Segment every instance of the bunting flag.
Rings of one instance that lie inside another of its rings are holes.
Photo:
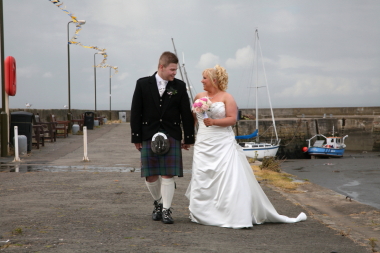
[[[77,41],[79,32],[82,30],[81,24],[80,24],[75,16],[66,9],[66,7],[60,7],[64,4],[59,2],[61,1],[59,0],[48,0],[51,2],[60,9],[71,17],[72,22],[76,24],[76,28],[74,36],[67,42],[70,44],[79,45],[85,48],[94,49],[104,53],[102,62],[97,65],[93,66],[99,68],[105,68],[109,67],[114,69],[114,74],[118,74],[118,67],[109,65],[110,64],[106,64],[107,58],[106,49],[104,48],[100,48],[96,46],[87,46],[82,44],[81,42]]]

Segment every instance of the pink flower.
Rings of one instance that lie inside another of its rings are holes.
[[[203,104],[200,102],[196,103],[194,103],[195,108],[196,107],[200,107],[198,108],[202,107]]]
[[[210,108],[209,107],[207,104],[203,104],[205,105],[202,105],[202,109],[205,111],[206,111]]]
[[[212,103],[210,99],[206,97],[202,97],[204,98],[197,99],[192,106],[192,111],[196,113],[202,113],[210,110],[210,107]]]
[[[194,110],[196,113],[200,113],[202,111],[201,108],[197,107],[198,108],[194,108]]]

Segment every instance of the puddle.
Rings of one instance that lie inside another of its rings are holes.
[[[1,165],[0,168],[0,172],[29,172],[33,171],[33,166],[29,165]]]
[[[291,182],[298,183],[304,183],[307,181],[305,180],[299,179],[296,177],[291,177],[289,178],[293,181]]]
[[[341,187],[350,187],[360,185],[360,182],[356,180],[355,180],[353,181],[352,181],[348,183],[342,185]]]
[[[353,158],[351,159],[362,158],[367,158],[364,156],[356,155],[358,156],[354,155],[350,155],[346,158]]]
[[[360,185],[360,182],[356,180],[355,180],[348,183],[342,185],[337,189],[343,192],[349,197],[353,199],[357,199],[359,197],[359,193],[348,188],[348,189],[345,187],[351,187]],[[344,189],[345,188],[347,189]]]
[[[141,172],[141,168],[136,168],[128,166],[129,167],[115,167],[93,166],[86,165],[74,166],[55,166],[39,165],[41,166],[33,165],[17,164],[11,165],[0,165],[0,172],[17,172],[21,173],[32,172]],[[184,170],[183,173],[191,173],[191,170]]]
[[[306,181],[305,180],[293,179],[293,181],[291,182],[298,183],[305,183]]]

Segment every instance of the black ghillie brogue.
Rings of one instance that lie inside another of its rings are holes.
[[[172,212],[170,208],[168,209],[164,208],[162,212],[162,222],[165,224],[173,224],[174,222],[173,217],[172,219],[171,214]]]
[[[158,202],[160,200],[156,201],[158,200],[154,201],[154,206],[155,206],[153,211],[152,214],[152,218],[154,221],[158,221],[162,220],[162,214],[163,204]]]

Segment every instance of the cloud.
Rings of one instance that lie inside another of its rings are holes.
[[[343,96],[350,95],[354,95],[357,90],[357,82],[348,78],[334,77],[319,76],[305,75],[300,75],[297,79],[294,85],[290,87],[286,88],[280,92],[277,92],[275,96],[279,98],[312,98],[314,99],[319,97],[324,98],[330,97],[333,99],[339,99]]]
[[[253,49],[249,45],[245,47],[237,50],[235,54],[235,58],[233,59],[231,58],[227,59],[226,63],[226,67],[229,68],[237,68],[244,67],[252,65],[252,63],[254,55]]]
[[[118,79],[116,80],[125,80],[129,75],[130,74],[126,72],[120,73],[120,71],[118,74],[114,74],[112,75]]]
[[[338,59],[334,59],[326,63],[322,68],[324,71],[328,71],[333,72],[333,71],[346,72],[356,72],[356,73],[360,72],[364,72],[377,69],[379,65],[379,60],[374,58],[370,59],[366,58],[357,59],[359,58],[350,58],[346,57],[344,58]]]
[[[318,67],[322,66],[322,64],[311,60],[307,60],[299,58],[286,55],[279,55],[278,67],[281,69],[297,68],[306,67]]]
[[[200,69],[204,69],[213,67],[217,64],[219,63],[219,57],[211,53],[208,53],[201,55],[200,59],[196,66],[196,67]]]
[[[29,78],[36,77],[37,76],[39,72],[39,68],[37,66],[33,65],[28,65],[30,66],[21,67],[17,68],[17,76],[20,77],[25,78]]]
[[[267,28],[272,32],[278,33],[282,33],[296,30],[297,28],[297,20],[296,15],[286,10],[281,10],[279,11],[273,12],[269,17],[270,21]]]
[[[314,70],[320,71],[337,73],[338,72],[343,73],[341,72],[357,73],[370,71],[375,69],[379,64],[379,60],[374,58],[370,59],[366,58],[351,58],[347,57],[338,59],[334,59],[328,60],[323,62],[304,59],[287,55],[279,55],[279,59],[276,66],[280,69],[298,69],[307,67],[310,68],[314,68]]]
[[[226,18],[240,18],[239,14],[243,12],[245,10],[244,8],[245,6],[240,3],[235,3],[237,2],[230,3],[232,2],[226,3],[220,2],[219,5],[215,6],[214,8],[217,14],[222,17]]]
[[[53,77],[53,74],[50,72],[45,72],[43,75],[44,78],[49,78]]]
[[[119,73],[112,77],[112,100],[112,108],[129,109],[136,80],[144,76],[151,75],[156,71],[158,58],[163,51],[173,51],[173,37],[179,56],[186,53],[186,65],[189,82],[195,89],[202,90],[200,69],[209,68],[219,63],[227,69],[229,76],[229,91],[236,96],[238,104],[245,104],[247,100],[242,96],[251,80],[245,81],[252,69],[254,30],[259,28],[264,58],[265,69],[272,97],[276,106],[320,106],[331,105],[355,106],[376,105],[380,88],[379,73],[380,63],[379,30],[376,25],[380,20],[380,5],[374,1],[361,2],[353,1],[347,4],[345,0],[304,2],[300,1],[223,1],[187,1],[176,4],[169,0],[156,1],[142,0],[138,1],[122,0],[113,0],[111,5],[107,0],[64,0],[67,9],[79,18],[87,21],[77,38],[85,45],[92,45],[107,49],[107,64],[119,66]],[[50,2],[44,1],[4,1],[4,22],[9,24],[5,30],[5,55],[13,55],[17,61],[18,94],[10,102],[11,108],[23,108],[26,102],[34,103],[33,108],[60,108],[67,103],[67,24],[70,20],[69,16]],[[93,60],[96,50],[70,45],[72,108],[85,109],[93,108],[94,78]],[[100,103],[107,103],[109,73],[108,69],[97,69],[97,93]],[[34,90],[45,90],[63,95],[52,99],[40,94],[33,94]],[[70,38],[75,32],[75,24],[69,24]],[[259,82],[262,78],[261,61],[259,61]],[[96,62],[100,62],[102,57],[96,55]],[[29,100],[31,93],[36,102]],[[330,91],[339,93],[330,95]],[[173,21],[168,23],[168,16]]]

